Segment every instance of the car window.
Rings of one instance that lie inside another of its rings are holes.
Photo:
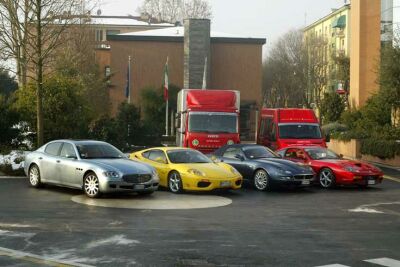
[[[164,152],[160,150],[151,150],[149,155],[148,159],[156,162],[162,162],[160,161],[167,163],[167,160]]]
[[[149,159],[150,153],[152,151],[146,151],[142,153],[142,156],[147,159]]]
[[[76,155],[73,145],[68,143],[64,143],[61,150],[60,155],[62,157],[68,158],[75,157],[76,157]]]
[[[236,159],[235,155],[240,154],[238,155],[243,155],[243,154],[240,148],[229,148],[224,152],[223,157],[228,158]]]
[[[61,142],[53,142],[55,143],[51,143],[46,146],[45,153],[46,153],[53,156],[58,156],[60,151],[60,148],[62,144]]]
[[[293,159],[302,160],[306,159],[304,151],[300,149],[294,148],[290,148],[286,150],[285,157]]]

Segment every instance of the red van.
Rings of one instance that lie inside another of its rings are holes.
[[[257,139],[257,143],[268,147],[274,150],[280,149],[292,145],[308,145],[306,146],[314,145],[326,147],[326,142],[322,134],[319,122],[313,110],[309,109],[294,109],[290,108],[280,109],[273,109],[265,108],[262,109],[258,127]]]

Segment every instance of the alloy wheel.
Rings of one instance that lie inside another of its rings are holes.
[[[264,191],[267,189],[269,184],[268,179],[268,174],[263,170],[259,170],[255,173],[254,178],[254,185],[257,190]]]
[[[168,183],[169,188],[171,192],[176,193],[180,193],[182,190],[181,179],[178,173],[176,172],[172,172],[170,175]]]
[[[334,183],[335,183],[335,179],[334,175],[330,169],[324,168],[326,169],[321,170],[320,174],[319,175],[319,181],[321,186],[325,188],[329,188],[333,187]]]
[[[85,177],[84,184],[84,188],[85,192],[88,196],[93,198],[98,196],[100,192],[99,191],[99,182],[97,176],[94,174],[89,174]]]
[[[29,171],[29,179],[31,186],[36,187],[38,187],[40,183],[40,174],[39,170],[37,166],[32,166]]]

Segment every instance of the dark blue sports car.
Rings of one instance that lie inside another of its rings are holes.
[[[280,156],[271,150],[263,146],[246,144],[235,144],[233,145],[227,145],[215,151],[211,156],[213,159],[222,161],[232,166],[241,173],[244,179],[250,181],[257,190],[264,191],[270,189],[270,185],[304,186],[308,186],[312,184],[315,178],[315,174],[311,167],[307,165],[296,163],[280,158]]]

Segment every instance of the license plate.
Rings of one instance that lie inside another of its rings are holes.
[[[308,180],[303,180],[302,183],[302,185],[310,185],[310,181]]]
[[[375,185],[376,183],[376,181],[374,180],[368,180],[368,185]]]
[[[231,185],[232,184],[228,181],[222,181],[220,184],[221,187],[230,187]]]
[[[135,185],[135,189],[136,189],[140,190],[145,188],[145,186],[143,185]]]

